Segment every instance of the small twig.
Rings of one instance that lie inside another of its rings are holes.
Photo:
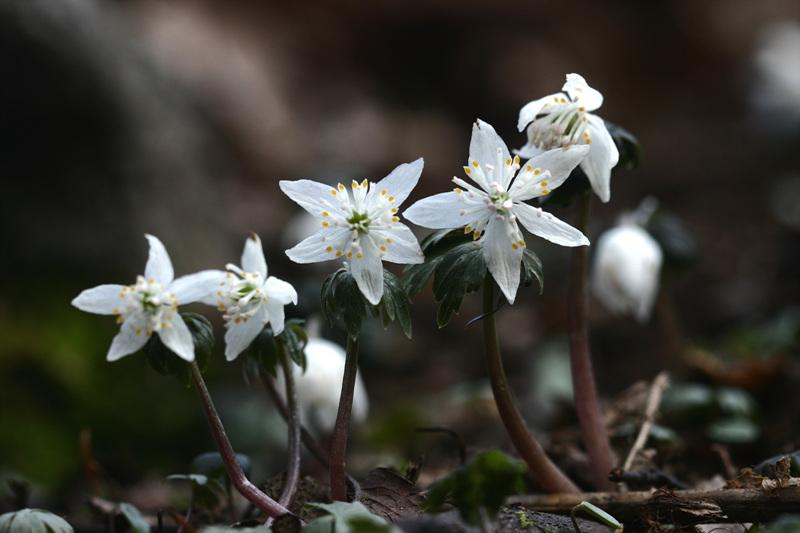
[[[609,479],[613,482],[618,483],[624,483],[637,490],[654,487],[656,488],[665,487],[673,489],[688,489],[688,485],[676,478],[656,468],[650,468],[639,471],[625,471],[621,468],[614,468],[609,475]]]
[[[417,432],[424,433],[440,433],[450,436],[456,443],[459,456],[459,463],[463,466],[466,462],[467,453],[466,450],[466,445],[463,439],[459,433],[451,429],[443,427],[421,427],[416,429]]]
[[[300,446],[301,432],[299,408],[294,379],[292,364],[287,355],[283,343],[280,339],[276,339],[278,354],[284,375],[285,393],[287,399],[288,413],[287,424],[288,428],[288,463],[285,483],[281,494],[278,500],[279,504],[289,508],[296,493],[299,481],[301,462],[301,453]]]
[[[652,384],[649,392],[642,425],[636,439],[625,460],[622,467],[623,471],[629,471],[637,454],[642,450],[646,443],[650,433],[654,420],[655,414],[659,407],[664,393],[669,384],[669,377],[666,372],[662,372],[657,375]]]
[[[709,447],[711,451],[716,453],[719,457],[725,470],[726,478],[729,479],[733,479],[737,477],[739,472],[733,462],[728,448],[720,444],[713,444]]]

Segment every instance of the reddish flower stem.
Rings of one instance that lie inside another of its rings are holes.
[[[347,501],[346,455],[355,383],[357,372],[358,348],[358,339],[348,335],[345,365],[342,386],[336,421],[332,436],[330,459],[330,487],[332,501]]]
[[[588,454],[590,471],[597,490],[613,490],[614,486],[608,477],[615,464],[614,456],[610,446],[609,439],[601,411],[592,364],[589,342],[587,321],[588,309],[588,246],[574,248],[568,296],[568,320],[571,369],[576,411],[584,443]],[[591,203],[591,192],[587,191],[579,198],[577,207],[578,215],[576,227],[588,236],[588,231]]]
[[[197,392],[212,435],[222,459],[224,467],[229,478],[239,493],[245,498],[271,518],[276,518],[286,514],[291,514],[285,506],[279,504],[259,489],[247,478],[237,460],[233,449],[196,362],[190,363],[192,382]]]
[[[527,464],[530,475],[539,486],[546,491],[554,493],[575,493],[580,491],[575,484],[549,459],[539,443],[530,432],[521,414],[518,410],[508,383],[502,362],[493,311],[495,307],[494,282],[491,276],[487,274],[484,281],[483,294],[483,325],[485,345],[490,379],[496,405],[507,432],[518,453]]]
[[[283,371],[284,377],[286,401],[287,401],[288,462],[286,478],[283,489],[278,501],[280,505],[289,507],[296,493],[299,482],[301,462],[301,452],[300,448],[301,430],[299,408],[293,372],[292,363],[287,356],[284,343],[276,337],[276,343],[278,354]]]

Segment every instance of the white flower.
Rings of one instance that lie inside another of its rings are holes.
[[[525,244],[518,222],[533,234],[563,246],[578,246],[589,245],[588,239],[578,230],[538,208],[528,205],[525,201],[546,195],[563,183],[589,150],[586,146],[569,146],[545,152],[521,165],[518,157],[511,158],[506,145],[489,124],[478,120],[473,129],[470,147],[469,165],[464,167],[464,171],[479,187],[474,186],[455,176],[452,181],[458,185],[452,192],[443,193],[418,201],[405,212],[406,218],[416,224],[433,229],[462,228],[483,246],[485,259],[489,270],[509,302],[513,303],[520,280],[520,267]]]
[[[597,240],[592,276],[592,286],[593,292],[606,308],[617,314],[633,314],[641,323],[648,320],[658,292],[660,271],[662,260],[662,250],[654,239],[641,227],[629,219],[604,233]]]
[[[269,275],[260,237],[252,232],[245,243],[241,259],[241,267],[231,264],[226,265],[227,272],[213,271],[216,275],[207,277],[202,302],[211,305],[216,305],[223,314],[226,328],[225,341],[226,345],[225,354],[227,360],[232,361],[249,346],[267,324],[271,325],[274,335],[279,335],[284,329],[285,316],[284,306],[290,303],[297,305],[297,293],[291,284]]]
[[[349,268],[360,290],[370,303],[377,306],[383,295],[383,271],[382,260],[404,264],[423,262],[424,258],[415,236],[399,219],[398,207],[408,196],[417,183],[423,168],[422,158],[413,162],[400,165],[377,184],[364,180],[360,183],[352,181],[350,188],[340,184],[332,186],[310,180],[280,181],[281,190],[307,211],[319,219],[321,230],[285,252],[296,263],[311,263],[335,259],[349,259]]]
[[[311,338],[305,348],[307,367],[305,372],[297,365],[292,365],[302,423],[327,433],[332,431],[337,415],[346,356],[344,349],[338,345],[325,339]],[[354,423],[362,422],[367,416],[369,403],[364,384],[359,373],[356,378],[351,416]],[[284,392],[283,378],[281,374],[279,391]]]
[[[114,361],[139,350],[155,331],[160,337],[162,342],[177,355],[188,361],[194,360],[194,346],[191,333],[178,313],[178,306],[200,300],[203,295],[202,286],[215,275],[213,271],[205,271],[175,279],[172,265],[166,250],[160,240],[151,235],[145,235],[150,245],[149,255],[143,276],[138,276],[135,283],[127,286],[107,284],[85,290],[72,301],[72,305],[83,311],[105,315],[115,315],[121,326],[120,332],[115,336],[107,355],[108,361]]]
[[[568,74],[561,93],[556,93],[528,103],[520,111],[517,130],[522,131],[527,125],[528,144],[517,152],[523,157],[531,157],[550,149],[572,145],[590,145],[590,151],[580,166],[586,175],[594,191],[603,202],[608,202],[610,198],[610,183],[611,169],[618,163],[619,155],[617,148],[602,119],[590,112],[599,109],[603,102],[602,94],[588,85],[583,77],[577,74]]]

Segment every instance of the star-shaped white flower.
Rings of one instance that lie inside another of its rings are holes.
[[[521,109],[518,122],[518,130],[522,131],[527,126],[528,143],[517,153],[523,157],[532,157],[553,148],[575,145],[590,145],[590,151],[580,165],[589,180],[593,190],[604,203],[610,200],[610,178],[612,168],[618,163],[619,155],[617,148],[602,119],[590,112],[600,108],[603,102],[602,94],[588,85],[583,77],[575,73],[567,75],[562,91],[530,102]]]
[[[115,336],[107,355],[107,360],[114,361],[139,350],[155,331],[165,346],[187,361],[194,361],[194,345],[191,333],[178,313],[178,306],[200,300],[203,296],[203,285],[216,274],[212,271],[205,271],[175,279],[173,268],[168,253],[159,239],[151,235],[145,235],[150,245],[149,255],[143,276],[139,276],[133,285],[106,284],[85,290],[72,301],[72,305],[83,311],[104,315],[115,315],[121,326],[120,332]]]
[[[310,180],[280,181],[281,191],[318,219],[322,229],[285,252],[296,263],[311,263],[337,259],[345,260],[361,292],[370,303],[377,306],[383,295],[383,260],[402,264],[421,263],[425,259],[416,238],[409,228],[400,222],[399,207],[417,184],[423,168],[423,158],[410,163],[401,164],[378,183],[352,181],[350,188],[340,183],[332,186]]]
[[[404,212],[407,219],[418,225],[435,229],[462,228],[483,246],[485,260],[489,270],[509,302],[513,304],[520,280],[520,269],[525,243],[517,222],[533,234],[563,246],[589,246],[589,241],[581,232],[539,208],[528,205],[525,201],[548,195],[552,190],[561,185],[589,151],[588,146],[570,146],[544,152],[521,165],[518,155],[512,159],[504,142],[488,123],[478,120],[473,127],[468,165],[463,170],[478,186],[478,188],[455,176],[452,181],[458,185],[452,192],[441,193],[417,202]]]
[[[199,301],[215,306],[224,313],[226,331],[225,338],[225,356],[228,361],[232,361],[251,344],[268,323],[271,327],[274,335],[278,335],[284,331],[285,315],[284,307],[290,303],[297,305],[297,294],[292,285],[273,276],[268,276],[268,270],[260,238],[253,232],[246,240],[241,259],[241,267],[231,264],[226,265],[226,271],[213,271],[216,276],[208,276],[203,291],[206,295]]]

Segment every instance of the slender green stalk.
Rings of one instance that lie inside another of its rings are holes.
[[[299,408],[293,372],[292,363],[287,356],[284,344],[280,339],[276,339],[277,352],[283,370],[287,405],[288,459],[286,478],[283,489],[278,501],[279,504],[288,507],[290,506],[298,487],[300,474],[301,458],[300,442],[301,436],[301,430]]]
[[[485,345],[490,379],[496,405],[507,432],[518,453],[527,464],[531,477],[544,490],[555,493],[578,493],[579,489],[547,456],[540,444],[529,431],[521,414],[517,408],[505,374],[499,347],[493,310],[495,305],[494,282],[488,273],[484,281],[483,294],[483,325]]]
[[[588,454],[590,471],[597,490],[612,490],[613,486],[608,477],[609,473],[616,464],[600,407],[593,370],[589,343],[587,319],[588,311],[588,247],[583,246],[574,248],[568,299],[569,308],[568,317],[571,368],[576,410],[584,443]],[[591,202],[591,192],[586,192],[579,198],[577,228],[588,235]]]
[[[341,392],[337,415],[332,437],[330,456],[330,480],[331,498],[335,501],[347,501],[346,455],[354,390],[357,372],[358,348],[358,339],[348,335],[346,350],[346,358]]]
[[[271,518],[275,518],[287,514],[291,514],[286,507],[276,502],[266,494],[257,488],[246,476],[236,459],[233,449],[196,362],[190,363],[192,382],[197,392],[213,438],[216,444],[223,462],[224,467],[229,478],[239,493],[245,498]]]

